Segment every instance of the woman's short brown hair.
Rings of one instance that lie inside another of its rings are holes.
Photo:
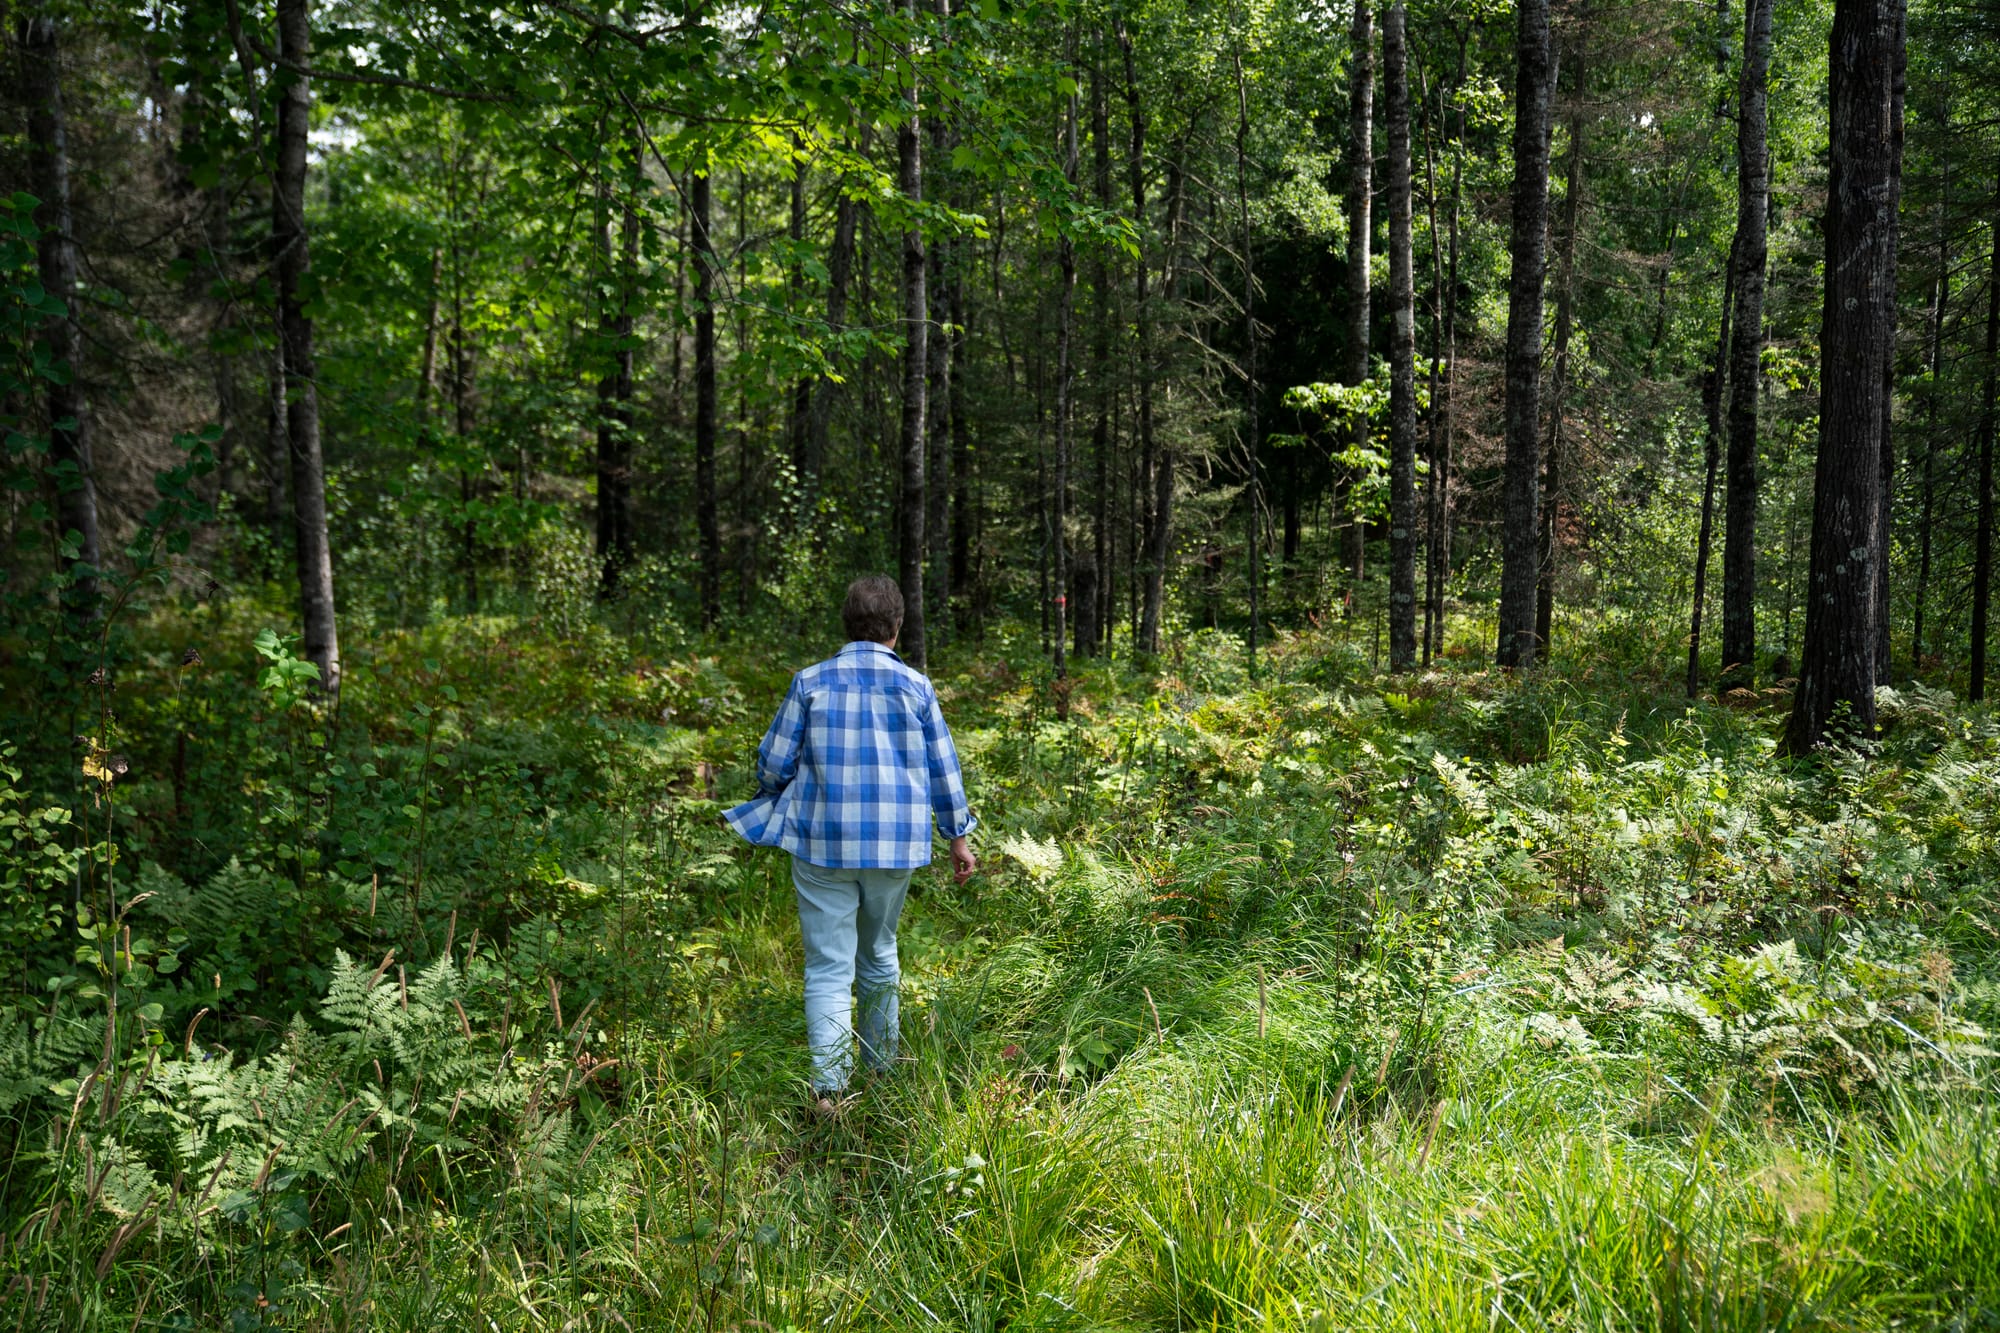
[[[848,586],[842,610],[845,630],[850,641],[888,642],[897,636],[904,618],[904,599],[896,581],[886,576],[872,575],[856,579]]]

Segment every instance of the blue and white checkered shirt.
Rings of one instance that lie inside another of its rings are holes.
[[[932,858],[931,817],[947,839],[965,835],[977,824],[969,809],[956,752],[932,683],[883,644],[853,640],[834,657],[799,671],[758,750],[759,795],[724,814],[730,825],[752,845],[779,847],[809,863],[826,867],[903,869],[927,865]]]

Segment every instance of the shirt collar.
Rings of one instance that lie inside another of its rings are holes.
[[[845,656],[851,654],[876,653],[885,653],[899,662],[903,660],[899,653],[885,645],[875,641],[861,640],[851,640],[840,649],[837,656]]]

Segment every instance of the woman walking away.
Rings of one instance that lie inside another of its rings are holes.
[[[831,1116],[847,1090],[857,1029],[862,1058],[874,1072],[889,1070],[897,1055],[899,965],[895,932],[912,873],[932,859],[932,821],[949,841],[956,883],[964,884],[977,867],[967,837],[977,823],[969,810],[957,755],[932,683],[893,652],[905,610],[900,588],[886,576],[866,576],[848,586],[842,614],[849,641],[835,656],[798,672],[758,750],[759,795],[725,813],[728,823],[751,844],[790,852],[804,944],[806,1020],[815,1110]],[[859,981],[858,1024],[851,989]]]

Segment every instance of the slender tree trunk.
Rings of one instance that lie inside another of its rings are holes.
[[[1053,426],[1054,453],[1049,536],[1051,550],[1054,617],[1052,631],[1054,676],[1059,683],[1067,677],[1068,597],[1070,575],[1068,555],[1068,504],[1072,383],[1072,331],[1076,267],[1074,242],[1065,233],[1057,239],[1059,274]],[[1077,124],[1077,96],[1070,94],[1061,126],[1064,177],[1074,186],[1078,165]],[[1068,717],[1068,692],[1059,686],[1056,701],[1059,716]]]
[[[1886,253],[1888,304],[1887,318],[1878,333],[1885,342],[1881,361],[1882,387],[1878,495],[1879,518],[1874,559],[1875,641],[1876,675],[1878,683],[1887,683],[1892,675],[1890,592],[1892,538],[1896,463],[1893,433],[1896,321],[1900,306],[1897,292],[1896,257],[1900,240],[1900,208],[1905,124],[1907,2],[1898,5],[1894,63],[1891,73],[1890,110],[1890,185],[1886,213],[1889,241]]]
[[[1249,668],[1256,675],[1261,624],[1263,572],[1262,509],[1260,390],[1254,239],[1248,209],[1247,170],[1247,143],[1250,127],[1246,81],[1239,52],[1234,56],[1239,112],[1235,143],[1238,219],[1242,252],[1245,356],[1246,447],[1249,469],[1246,533],[1249,558]]]
[[[788,441],[796,495],[794,500],[798,523],[809,527],[813,521],[811,498],[817,493],[812,444],[812,415],[818,376],[803,375],[793,386],[788,421]],[[807,287],[804,256],[808,217],[808,168],[801,141],[794,135],[795,160],[790,188],[788,236],[794,247],[794,257],[788,279],[791,307],[798,318],[804,318]]]
[[[710,175],[704,169],[693,172],[689,182],[690,234],[694,263],[693,299],[695,310],[695,499],[698,542],[698,593],[700,621],[704,629],[713,627],[719,615],[721,564],[717,482],[718,405],[715,286],[718,267],[712,232],[712,196]]]
[[[1770,157],[1767,139],[1768,79],[1774,0],[1746,0],[1743,58],[1738,88],[1737,147],[1738,207],[1730,276],[1733,292],[1728,381],[1728,439],[1722,587],[1722,689],[1755,684],[1755,548],[1758,501],[1758,406],[1761,381],[1762,324],[1770,186]]]
[[[830,335],[837,336],[846,329],[850,287],[852,283],[860,205],[848,194],[843,183],[837,194],[832,244],[828,255],[827,321]],[[833,403],[839,386],[830,378],[820,377],[814,384],[804,465],[809,505],[817,502],[829,444]],[[867,154],[870,136],[864,132],[859,151]]]
[[[1123,57],[1130,140],[1127,165],[1133,216],[1139,239],[1139,253],[1134,263],[1134,358],[1137,375],[1137,425],[1140,453],[1137,495],[1148,496],[1159,472],[1167,473],[1167,492],[1171,495],[1171,462],[1158,452],[1154,422],[1154,375],[1146,213],[1145,145],[1147,122],[1137,80],[1134,44],[1122,17],[1116,20],[1116,33]],[[1144,543],[1143,572],[1136,566],[1134,573],[1142,587],[1134,653],[1158,653],[1166,536],[1156,503],[1149,520]],[[1158,558],[1154,558],[1154,530],[1161,527]]]
[[[1503,562],[1496,659],[1501,666],[1522,667],[1533,664],[1539,647],[1536,636],[1539,415],[1538,403],[1552,105],[1557,68],[1551,36],[1548,0],[1519,0],[1517,7],[1517,71],[1513,149],[1510,297],[1505,359],[1505,430]]]
[[[951,411],[957,389],[953,339],[948,332],[950,291],[947,268],[955,255],[950,243],[941,241],[929,247],[926,291],[929,325],[927,332],[927,476],[926,559],[931,581],[926,601],[931,614],[927,627],[932,641],[941,646],[949,641],[952,628],[951,526],[952,466]],[[932,115],[928,123],[931,171],[940,195],[950,198],[946,175],[954,140],[941,113]],[[949,20],[949,0],[936,0],[936,11],[941,24]]]
[[[1911,653],[1911,674],[1918,675],[1923,671],[1928,587],[1932,572],[1935,471],[1934,467],[1940,433],[1940,402],[1944,376],[1943,347],[1944,318],[1949,298],[1951,273],[1950,232],[1945,210],[1951,187],[1950,159],[1947,153],[1941,163],[1941,177],[1936,210],[1938,258],[1932,293],[1925,401],[1929,429],[1926,437],[1921,497],[1919,570],[1915,591]],[[1945,99],[1940,108],[1940,128],[1948,138],[1950,130],[1949,100]]]
[[[1161,650],[1165,575],[1172,548],[1172,520],[1176,465],[1174,449],[1165,441],[1156,441],[1151,518],[1147,555],[1148,574],[1142,617],[1142,637],[1151,653]],[[1167,169],[1167,219],[1163,293],[1167,309],[1174,310],[1179,298],[1179,250],[1185,206],[1185,174],[1182,164],[1187,145],[1185,137],[1175,143]],[[1149,358],[1146,372],[1150,381],[1157,382],[1158,366]],[[1148,345],[1158,356],[1149,334]]]
[[[1585,139],[1583,105],[1587,90],[1583,64],[1579,59],[1574,69],[1560,249],[1558,255],[1557,303],[1548,409],[1549,421],[1544,450],[1535,626],[1538,653],[1546,657],[1552,648],[1555,567],[1561,552],[1557,528],[1567,440],[1566,415],[1571,377],[1571,347],[1574,320],[1576,247],[1579,235],[1579,211],[1583,189],[1582,168]]]
[[[1893,86],[1900,61],[1903,0],[1836,0],[1830,45],[1830,157],[1823,312],[1820,427],[1801,673],[1786,739],[1790,752],[1802,754],[1823,743],[1835,724],[1865,738],[1875,721],[1875,559],[1878,547],[1883,361],[1889,346],[1883,332],[1893,320],[1891,247],[1895,237],[1884,216],[1894,182]]]
[[[59,32],[54,18],[45,13],[21,17],[18,24],[22,61],[22,95],[26,102],[31,181],[41,204],[37,211],[41,234],[38,245],[39,275],[43,291],[63,303],[64,312],[42,322],[42,339],[52,363],[70,372],[61,380],[43,376],[50,431],[50,459],[56,482],[59,536],[76,542],[64,601],[75,621],[88,622],[100,615],[98,573],[101,558],[91,443],[80,388],[81,362],[76,293],[77,263],[71,202],[67,123],[62,93]]]
[[[950,530],[950,587],[965,596],[971,579],[974,495],[972,481],[973,457],[966,406],[966,394],[962,387],[951,395],[949,418],[952,454],[951,473],[953,491]],[[968,349],[966,296],[963,267],[967,258],[962,240],[954,243],[954,261],[949,268],[947,307],[952,326],[949,337],[953,371],[963,380],[970,380],[966,373]]]
[[[419,373],[415,394],[416,415],[420,439],[429,432],[432,399],[436,391],[436,372],[441,310],[443,254],[442,248],[434,248],[432,257],[429,292]]]
[[[640,235],[638,212],[629,195],[636,186],[639,165],[635,158],[630,164],[625,197],[620,205],[619,251],[613,256],[607,198],[601,233],[602,260],[616,296],[605,299],[600,315],[600,329],[608,346],[610,364],[598,383],[599,413],[597,436],[597,555],[600,566],[599,596],[608,599],[618,596],[623,572],[633,560],[630,508],[634,367],[632,346],[634,286],[636,282]]]
[[[902,320],[905,335],[900,476],[900,581],[905,601],[905,615],[901,639],[901,653],[918,671],[926,667],[925,573],[926,463],[928,315],[925,242],[913,214],[902,233]],[[907,118],[899,130],[899,185],[904,198],[913,206],[922,200],[922,143],[918,88],[911,86]],[[917,21],[917,0],[905,0],[906,16],[913,29]]]
[[[1459,215],[1466,113],[1462,97],[1466,70],[1468,33],[1462,27],[1458,33],[1458,69],[1454,87],[1458,94],[1458,124],[1453,146],[1453,169],[1449,215],[1448,257],[1433,327],[1443,344],[1441,372],[1437,346],[1433,347],[1433,384],[1431,418],[1431,480],[1429,537],[1430,547],[1426,565],[1426,638],[1424,657],[1426,666],[1443,649],[1445,588],[1450,564],[1451,475],[1453,463],[1453,401],[1456,365],[1456,321],[1459,245]],[[1435,270],[1437,242],[1435,166],[1431,167],[1430,221]]]
[[[1415,302],[1413,266],[1411,118],[1405,39],[1406,17],[1404,5],[1397,3],[1384,12],[1383,40],[1388,146],[1389,239],[1392,328],[1390,342],[1390,537],[1391,557],[1389,611],[1390,668],[1397,672],[1410,670],[1416,664],[1416,551],[1418,524],[1416,477],[1417,416],[1415,370]]]
[[[1973,703],[1985,700],[1993,561],[1994,511],[1994,461],[1996,429],[2000,427],[2000,329],[2000,178],[1996,178],[1984,354],[1984,378],[1980,416],[1977,428],[1977,487],[1975,533],[1975,555],[1971,622],[1969,698]]]
[[[1089,608],[1090,622],[1079,627],[1079,653],[1096,653],[1101,641],[1108,647],[1109,609],[1114,586],[1110,522],[1111,489],[1110,476],[1112,386],[1111,381],[1111,331],[1115,313],[1107,247],[1097,246],[1092,277],[1095,318],[1093,331],[1091,376],[1095,415],[1092,431],[1093,479],[1093,595]],[[1107,214],[1112,210],[1108,96],[1101,52],[1091,71],[1092,129],[1095,201]]]
[[[1348,199],[1347,312],[1345,383],[1358,386],[1369,378],[1371,318],[1370,293],[1370,246],[1372,235],[1372,127],[1374,86],[1373,19],[1368,0],[1355,0],[1350,30]],[[1357,589],[1365,574],[1366,519],[1355,507],[1346,530],[1348,574]],[[1365,415],[1357,414],[1350,431],[1350,443],[1358,451],[1367,445],[1370,425]]]
[[[452,364],[451,386],[454,414],[454,433],[460,458],[458,473],[460,509],[460,538],[459,571],[463,580],[464,606],[468,613],[476,612],[480,604],[477,551],[477,528],[472,511],[475,489],[475,479],[471,459],[472,406],[471,401],[472,369],[471,354],[464,318],[464,270],[456,232],[452,241],[452,322],[447,336]]]
[[[1734,285],[1737,270],[1732,249],[1731,261],[1725,267],[1725,287],[1720,309],[1717,340],[1711,366],[1703,376],[1702,389],[1705,423],[1705,459],[1700,521],[1694,575],[1685,691],[1690,700],[1698,696],[1700,684],[1700,659],[1709,565],[1713,542],[1713,525],[1716,486],[1723,448],[1723,397],[1728,371],[1728,356],[1731,343]]]
[[[306,312],[304,287],[309,269],[309,237],[304,209],[311,96],[306,76],[293,73],[280,90],[277,124],[277,158],[274,176],[274,257],[283,339],[296,558],[301,598],[303,655],[320,669],[320,690],[329,701],[338,697],[340,666],[316,384],[313,324]],[[308,0],[278,0],[277,12],[280,59],[289,66],[310,66],[310,24]]]

